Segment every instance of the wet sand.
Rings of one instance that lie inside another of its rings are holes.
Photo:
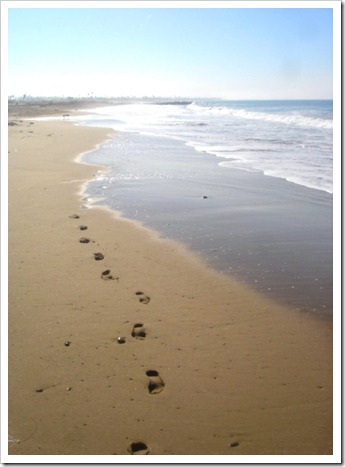
[[[122,212],[124,217],[139,221],[169,238],[182,242],[190,249],[203,257],[210,266],[226,274],[230,273],[257,290],[287,305],[332,319],[333,303],[333,196],[328,193],[298,185],[279,178],[266,176],[262,173],[220,167],[218,157],[198,152],[179,141],[127,132],[120,132],[97,150],[85,156],[83,160],[99,164],[106,164],[109,170],[87,186],[86,193],[92,198],[102,198],[102,203]]]
[[[233,279],[214,272],[183,247],[114,214],[105,208],[82,209],[81,192],[82,183],[94,176],[99,167],[76,163],[74,159],[81,153],[92,149],[107,138],[107,129],[76,127],[70,122],[18,122],[9,128],[9,312],[9,454],[14,460],[16,455],[120,455],[140,454],[159,455],[332,455],[332,323],[284,307]]]

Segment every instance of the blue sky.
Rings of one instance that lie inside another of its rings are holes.
[[[8,87],[9,94],[54,95],[105,95],[217,97],[233,99],[332,98],[332,63],[333,45],[332,8],[158,8],[161,2],[155,2],[156,8],[8,8]],[[43,7],[51,2],[40,2]],[[301,2],[290,2],[291,7]]]

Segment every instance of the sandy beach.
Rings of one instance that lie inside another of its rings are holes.
[[[68,120],[39,122],[13,115],[9,129],[9,306],[8,314],[9,368],[9,455],[123,455],[138,454],[161,455],[331,455],[333,447],[332,322],[283,306],[229,277],[216,273],[180,244],[160,238],[158,234],[101,207],[84,210],[81,198],[82,185],[102,168],[75,162],[79,155],[93,149],[107,139],[109,129],[76,126]]]

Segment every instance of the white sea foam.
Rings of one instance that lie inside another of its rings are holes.
[[[310,127],[332,129],[333,127],[333,121],[328,119],[316,118],[309,117],[296,113],[287,115],[279,113],[269,113],[261,111],[259,112],[251,111],[244,109],[238,109],[229,107],[203,107],[193,103],[189,107],[201,114],[205,114],[236,117],[245,119],[256,120],[261,120],[269,122],[283,123],[291,125],[306,126]]]
[[[152,103],[139,103],[119,105],[94,109],[85,118],[79,117],[86,124],[109,126],[118,130],[136,132],[150,136],[158,136],[183,141],[197,151],[224,159],[220,163],[221,167],[235,167],[243,170],[260,171],[267,175],[286,179],[307,187],[332,192],[332,166],[333,138],[332,101],[277,101],[263,102],[255,101],[239,102],[209,101],[179,104],[171,105]]]

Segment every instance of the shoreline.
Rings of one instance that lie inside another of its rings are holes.
[[[146,141],[145,136],[128,132],[118,132],[116,136],[97,151],[90,153],[83,159],[87,162],[106,163],[107,171],[89,183],[86,193],[90,198],[90,205],[106,205],[124,217],[140,223],[145,227],[159,232],[162,237],[181,242],[194,253],[202,257],[207,266],[247,284],[252,288],[290,307],[302,309],[332,320],[332,196],[325,192],[312,190],[275,177],[269,177],[263,174],[219,168],[216,156],[198,154],[181,143],[165,142],[165,138],[151,137]],[[182,174],[188,171],[193,166],[193,176],[184,178]],[[164,161],[160,160],[159,153],[165,151]],[[152,168],[144,177],[147,165]],[[154,173],[162,174],[157,179]]]
[[[75,158],[106,137],[109,130],[76,126],[70,122],[36,122],[10,127],[9,147],[9,435],[20,442],[10,443],[10,455],[129,454],[128,447],[137,442],[145,443],[151,455],[197,455],[332,454],[332,325],[290,310],[254,292],[243,285],[210,269],[180,246],[101,208],[81,209],[80,182],[102,167],[75,162]],[[136,324],[143,324],[145,337],[135,335]],[[104,259],[96,262],[93,256],[97,252],[104,254]],[[83,234],[91,240],[86,244],[78,243]],[[117,343],[118,336],[126,337],[123,346]],[[155,385],[157,393],[149,393],[150,384]],[[79,224],[87,224],[88,230],[80,231]]]

